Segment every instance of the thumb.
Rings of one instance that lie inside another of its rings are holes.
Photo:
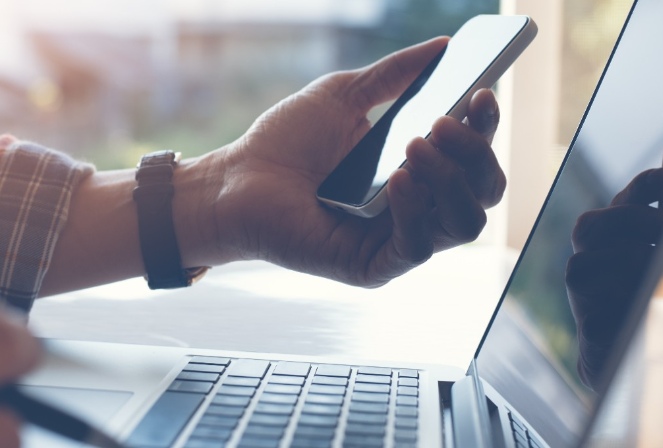
[[[0,312],[0,384],[4,384],[19,375],[35,367],[39,359],[40,351],[40,347],[38,341],[33,337],[25,326],[4,314]]]
[[[367,111],[375,106],[396,98],[411,84],[426,66],[438,53],[444,49],[449,41],[449,37],[438,37],[393,53],[362,69],[358,70],[358,75],[353,86],[352,97],[360,101],[359,107]]]

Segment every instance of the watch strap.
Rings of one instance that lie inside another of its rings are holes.
[[[173,176],[175,168],[179,160],[179,154],[169,150],[165,150],[147,154],[142,157],[136,173],[137,186],[133,189],[133,197],[137,208],[139,239],[148,285],[152,289],[169,289],[190,286],[194,280],[201,276],[208,269],[203,267],[186,269],[182,267],[180,250],[177,241],[173,220],[172,201],[174,194]]]

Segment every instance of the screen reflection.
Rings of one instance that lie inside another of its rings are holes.
[[[661,233],[663,215],[657,207],[658,200],[663,197],[663,107],[663,91],[658,87],[663,69],[663,1],[641,0],[635,5],[617,48],[575,139],[566,161],[512,277],[501,307],[479,353],[478,364],[480,375],[508,401],[551,446],[574,446],[582,435],[610,374],[607,361],[620,341],[620,334],[638,295]]]

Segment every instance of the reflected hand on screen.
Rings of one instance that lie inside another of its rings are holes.
[[[663,169],[652,169],[639,174],[612,201],[609,207],[586,212],[578,218],[572,237],[574,255],[567,261],[566,284],[571,307],[577,327],[579,346],[578,373],[588,386],[595,388],[600,385],[602,370],[626,318],[655,249],[654,245],[660,242],[663,214],[660,210],[649,205],[657,201],[663,191]]]

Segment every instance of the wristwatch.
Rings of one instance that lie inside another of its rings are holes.
[[[136,177],[137,185],[133,191],[133,198],[137,208],[139,239],[149,289],[169,289],[189,286],[202,277],[210,267],[182,268],[181,257],[173,222],[172,199],[174,195],[173,174],[182,154],[168,150],[164,150],[143,155],[137,167]]]

